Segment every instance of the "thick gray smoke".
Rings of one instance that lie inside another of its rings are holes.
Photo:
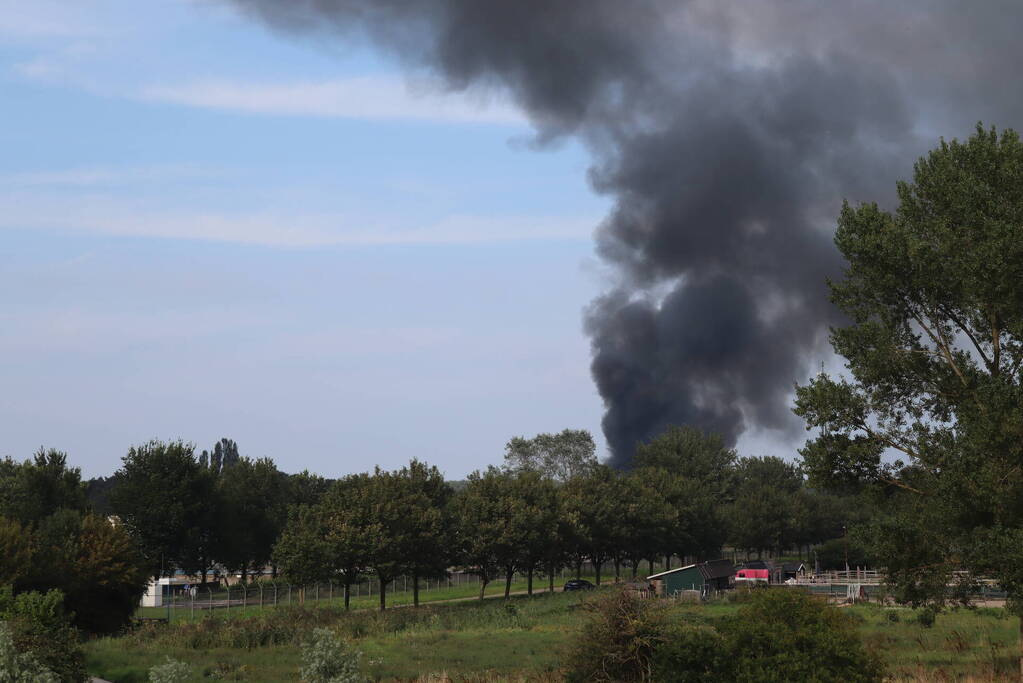
[[[354,40],[367,38],[410,67],[437,75],[452,89],[505,90],[531,117],[539,145],[566,135],[578,136],[593,152],[592,185],[614,199],[614,209],[597,231],[598,252],[619,273],[615,284],[586,311],[586,327],[593,345],[592,372],[606,407],[603,427],[617,465],[627,465],[636,444],[671,424],[690,424],[722,433],[732,443],[747,429],[792,429],[788,400],[794,384],[825,356],[823,341],[833,313],[826,299],[825,277],[840,273],[841,264],[830,238],[839,202],[891,198],[894,180],[910,173],[912,160],[942,136],[966,136],[977,120],[1018,128],[1023,104],[1016,71],[1023,55],[1016,33],[1023,11],[1015,2],[861,2],[662,0],[232,0],[236,5],[284,31]]]

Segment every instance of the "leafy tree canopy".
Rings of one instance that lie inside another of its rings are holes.
[[[585,475],[597,465],[595,442],[588,431],[566,429],[557,434],[540,434],[530,439],[515,437],[508,442],[505,449],[505,469],[512,472],[531,471],[536,472],[545,477],[558,481],[566,481],[574,477]]]
[[[968,140],[944,142],[915,164],[913,181],[898,183],[899,208],[892,214],[873,204],[842,207],[835,241],[848,263],[844,278],[831,284],[832,300],[847,317],[848,325],[832,330],[832,345],[847,361],[848,377],[819,376],[797,391],[796,413],[822,433],[803,448],[804,465],[813,484],[872,490],[890,511],[865,536],[888,569],[889,577],[914,602],[947,600],[954,569],[995,576],[1017,602],[1023,595],[1023,298],[1023,144],[1015,131],[978,128]],[[892,463],[885,452],[896,452],[900,459]]]

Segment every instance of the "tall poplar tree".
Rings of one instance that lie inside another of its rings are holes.
[[[848,263],[844,278],[830,285],[832,299],[849,321],[831,332],[832,346],[846,361],[848,374],[841,378],[822,374],[798,390],[796,412],[820,433],[802,452],[812,483],[864,488],[888,509],[863,536],[886,567],[887,578],[902,599],[917,604],[964,599],[968,584],[982,576],[994,577],[1009,594],[1011,608],[1023,615],[1023,310],[1023,144],[1015,131],[978,128],[968,140],[945,142],[916,163],[912,182],[898,183],[899,205],[893,214],[871,204],[842,207],[835,241]]]

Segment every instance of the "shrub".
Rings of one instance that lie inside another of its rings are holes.
[[[0,618],[7,620],[13,642],[19,651],[30,653],[39,663],[57,675],[59,680],[72,683],[85,680],[84,656],[79,646],[77,631],[71,626],[69,616],[65,613],[63,604],[64,596],[59,590],[51,590],[45,593],[29,592],[13,596],[8,588],[0,593]]]
[[[888,621],[892,623],[896,623],[900,622],[900,616],[898,612],[894,610],[887,610],[886,613],[886,617]]]
[[[720,629],[727,640],[735,680],[770,682],[775,681],[829,681],[870,682],[883,680],[884,670],[879,658],[865,649],[852,620],[839,610],[797,590],[787,589],[772,589],[759,592],[749,604],[741,608],[736,616],[722,622]]]
[[[60,678],[54,673],[38,662],[31,653],[20,653],[16,647],[11,630],[6,623],[0,621],[0,679],[6,683],[60,683]]]
[[[666,607],[658,601],[638,597],[627,591],[612,591],[585,602],[583,607],[588,614],[580,635],[569,653],[567,677],[568,681],[653,681],[653,659],[655,651],[665,640],[669,628]]]
[[[149,679],[150,683],[181,683],[187,680],[192,674],[192,668],[185,663],[181,661],[173,659],[168,656],[164,663],[153,666],[149,671]]]
[[[729,666],[724,637],[715,629],[709,626],[681,623],[674,626],[667,631],[664,642],[657,647],[653,659],[653,679],[661,683],[699,683],[726,680]]]
[[[362,653],[351,648],[326,628],[318,628],[313,630],[310,641],[302,648],[302,664],[301,674],[302,680],[308,683],[362,683],[365,679],[360,672],[360,662]]]
[[[930,628],[935,624],[937,610],[935,608],[928,606],[919,611],[916,616],[916,620],[918,624],[925,628]]]

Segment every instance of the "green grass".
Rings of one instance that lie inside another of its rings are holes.
[[[169,655],[193,665],[196,681],[223,680],[268,681],[298,680],[301,641],[313,626],[328,625],[362,651],[365,672],[374,680],[414,680],[420,675],[445,673],[457,680],[508,680],[546,678],[557,681],[556,670],[583,617],[577,607],[584,595],[558,593],[551,595],[513,597],[512,601],[494,600],[428,605],[418,610],[394,609],[382,614],[372,609],[345,613],[335,608],[303,609],[284,607],[241,619],[234,609],[230,620],[216,616],[202,620],[148,626],[124,637],[93,640],[85,646],[89,673],[120,683],[147,680],[146,671]],[[855,619],[867,645],[880,653],[895,680],[1015,680],[1018,620],[1001,609],[959,610],[942,613],[930,629],[918,623],[914,610],[871,605],[841,608]],[[677,604],[679,617],[709,623],[736,613],[739,603],[718,601],[704,604]]]
[[[195,671],[195,682],[217,677],[223,680],[269,681],[297,680],[300,663],[299,644],[304,633],[321,622],[330,624],[364,653],[365,672],[374,680],[413,679],[423,673],[446,673],[458,676],[485,675],[534,678],[556,668],[580,618],[575,608],[583,597],[577,593],[515,597],[510,601],[494,600],[436,605],[418,610],[402,609],[381,613],[370,610],[346,614],[332,609],[282,609],[248,619],[213,619],[167,625],[151,625],[126,637],[98,639],[86,644],[87,666],[91,674],[120,683],[145,681],[148,669],[168,656],[190,663]],[[273,641],[266,645],[258,645],[261,639]]]

